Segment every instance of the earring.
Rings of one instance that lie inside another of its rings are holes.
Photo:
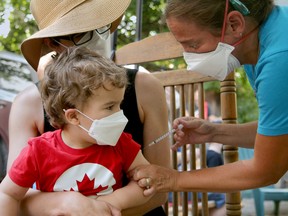
[[[241,32],[239,34],[241,38],[243,35],[243,33]]]

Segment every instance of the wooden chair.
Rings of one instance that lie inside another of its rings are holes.
[[[198,104],[200,117],[204,118],[204,90],[203,86],[205,82],[213,81],[213,78],[184,70],[172,69],[174,70],[154,71],[149,70],[153,75],[159,79],[165,89],[166,93],[169,112],[169,122],[171,122],[177,117],[187,115],[194,116],[194,92],[197,87],[199,94]],[[115,56],[115,62],[120,65],[139,64],[177,58],[182,58],[183,48],[169,32],[158,34],[127,45],[116,51]],[[184,192],[180,197],[178,193],[173,193],[172,203],[167,203],[165,206],[166,211],[175,216],[180,215],[188,215],[189,211],[194,215],[209,215],[209,208],[216,205],[212,202],[208,202],[207,193],[203,193],[201,202],[199,204],[197,193],[191,193],[192,201],[188,201],[188,193]],[[234,78],[234,74],[230,74],[225,81],[221,82],[221,114],[223,119],[223,123],[236,123],[237,119],[236,104],[236,87]],[[174,169],[178,169],[178,161],[181,160],[181,170],[193,170],[197,168],[195,150],[198,146],[194,145],[187,145],[182,148],[180,158],[178,152],[172,152],[172,165]],[[241,215],[240,200],[241,202],[240,192],[226,194],[226,203],[227,215]],[[224,148],[224,162],[228,163],[236,161],[238,157],[237,148],[226,146]],[[200,151],[200,168],[206,168],[206,152],[205,145],[199,145]],[[176,95],[179,95],[179,103],[177,104]],[[173,142],[173,137],[171,134],[171,142]],[[190,149],[189,154],[187,153],[187,149]]]
[[[254,199],[255,208],[257,216],[261,216],[265,215],[264,202],[266,200],[273,201],[274,203],[274,215],[277,216],[279,215],[279,210],[280,202],[283,201],[288,201],[288,188],[278,188],[274,186],[276,185],[270,185],[270,186],[259,188],[253,189],[252,192]],[[239,155],[241,160],[247,160],[252,158],[254,154],[254,150],[252,149],[239,148]]]

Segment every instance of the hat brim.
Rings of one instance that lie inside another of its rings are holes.
[[[37,71],[38,64],[40,60],[43,41],[44,38],[54,37],[73,34],[78,33],[90,31],[104,26],[110,24],[111,24],[111,32],[115,31],[120,22],[123,15],[130,4],[131,0],[104,0],[106,4],[99,5],[99,2],[94,0],[88,0],[74,8],[62,17],[57,20],[52,24],[47,27],[40,30],[22,42],[21,46],[21,50],[23,55],[29,64]]]

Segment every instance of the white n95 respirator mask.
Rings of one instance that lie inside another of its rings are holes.
[[[235,47],[225,43],[219,42],[217,47],[214,51],[206,53],[195,53],[185,52],[183,53],[184,59],[187,65],[187,70],[195,71],[204,75],[210,76],[215,78],[218,80],[223,81],[227,75],[235,69],[241,66],[237,58],[231,54]]]
[[[122,110],[119,111],[113,114],[98,120],[94,120],[80,111],[78,109],[77,111],[92,121],[92,123],[89,129],[90,130],[88,130],[81,125],[79,125],[79,127],[86,131],[92,138],[94,138],[98,145],[106,145],[115,146],[117,143],[128,121],[128,120],[125,116]]]
[[[110,59],[111,56],[111,44],[110,31],[105,32],[105,34],[101,35],[96,32],[94,29],[92,39],[90,40],[86,43],[84,43],[81,45],[79,46],[85,47],[100,54],[100,55]],[[90,32],[87,32],[79,41],[78,43],[80,44],[84,41],[86,41],[88,40],[90,36]]]

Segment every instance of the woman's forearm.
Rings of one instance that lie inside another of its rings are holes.
[[[20,207],[21,212],[21,216],[34,216],[41,215],[45,216],[52,215],[58,215],[65,212],[62,205],[64,200],[63,199],[67,198],[66,194],[63,193],[65,192],[55,192],[51,193],[45,192],[41,192],[36,190],[30,189],[23,200],[22,201]],[[73,197],[72,193],[71,194]]]
[[[248,160],[237,161],[235,162],[216,167],[197,170],[180,172],[176,170],[169,169],[154,165],[142,166],[135,169],[133,173],[133,179],[137,181],[140,187],[145,187],[146,183],[146,178],[151,177],[150,190],[144,190],[144,195],[150,195],[154,192],[183,191],[220,192],[232,192],[275,184],[287,171],[288,163],[287,157],[288,153],[287,142],[288,144],[288,135],[274,136],[266,136],[258,134],[255,139],[254,157]]]
[[[36,191],[31,189],[25,197],[20,206],[21,216],[45,216],[58,215],[81,216],[92,216],[99,215],[103,216],[120,215],[120,211],[111,205],[105,202],[98,201],[94,199],[85,196],[78,192],[44,192]]]
[[[257,122],[250,122],[252,123],[240,124],[226,124],[216,125],[215,130],[214,136],[213,136],[211,141],[221,143],[225,145],[237,146],[238,147],[252,148],[254,147],[255,139],[257,131]]]

